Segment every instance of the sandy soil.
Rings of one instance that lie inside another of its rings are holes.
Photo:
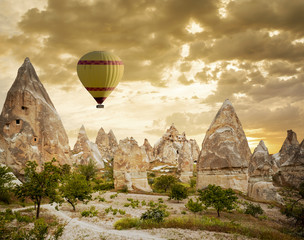
[[[60,207],[60,211],[55,210],[54,206],[48,205],[42,205],[42,214],[41,216],[50,214],[56,216],[59,221],[66,224],[63,235],[62,235],[61,239],[67,240],[82,239],[90,240],[95,239],[105,239],[109,240],[118,239],[142,239],[146,240],[155,239],[175,239],[179,240],[186,239],[204,239],[208,240],[219,239],[244,240],[249,238],[232,234],[219,233],[204,231],[195,231],[184,229],[170,229],[132,230],[115,230],[113,225],[117,220],[127,216],[132,217],[139,217],[150,207],[139,204],[139,208],[124,207],[124,204],[129,202],[126,198],[132,198],[141,201],[145,200],[147,204],[151,200],[157,203],[159,198],[162,198],[164,202],[168,207],[171,216],[180,215],[182,210],[186,210],[185,206],[186,200],[182,201],[178,203],[174,201],[168,201],[167,197],[150,195],[136,194],[129,194],[119,193],[118,196],[113,199],[109,196],[116,193],[108,192],[100,196],[105,198],[106,202],[100,202],[96,200],[92,201],[87,205],[80,203],[76,206],[76,211],[73,213],[71,205],[65,204]],[[97,217],[81,217],[81,212],[90,208],[91,206],[95,206],[99,213]],[[122,215],[118,213],[114,216],[110,211],[107,215],[105,209],[111,206],[114,208],[125,210],[126,214]],[[94,194],[94,198],[98,195]]]

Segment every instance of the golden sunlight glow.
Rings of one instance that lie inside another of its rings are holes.
[[[185,44],[182,46],[181,55],[183,58],[184,58],[188,56],[189,56],[190,48],[189,44]]]
[[[201,27],[200,24],[193,21],[191,21],[189,25],[186,28],[187,31],[192,34],[200,33],[204,31],[204,28]]]

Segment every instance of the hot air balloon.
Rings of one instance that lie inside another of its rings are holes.
[[[105,107],[102,104],[115,88],[117,86],[123,75],[124,69],[123,63],[119,57],[112,53],[104,51],[94,51],[86,54],[79,59],[77,66],[77,73],[80,80],[89,93],[91,94],[98,104],[96,107],[99,108]]]

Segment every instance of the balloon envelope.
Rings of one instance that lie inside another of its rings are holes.
[[[115,88],[117,86],[123,75],[124,67],[123,63],[120,58],[112,53],[103,51],[94,51],[86,54],[78,61],[77,68],[77,73],[80,80],[84,86],[94,98],[98,104],[102,104]]]

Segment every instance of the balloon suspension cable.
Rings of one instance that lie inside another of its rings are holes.
[[[104,108],[104,105],[100,104],[99,104],[95,106],[97,107],[95,108]]]

